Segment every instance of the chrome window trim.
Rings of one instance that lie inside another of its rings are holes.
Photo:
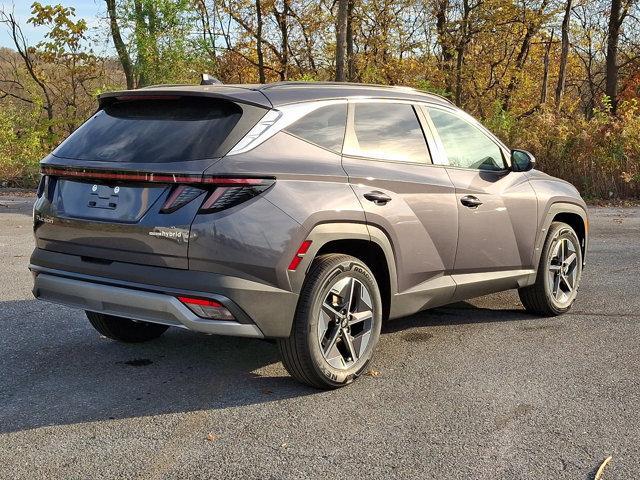
[[[334,99],[295,103],[283,105],[268,111],[262,119],[227,153],[227,157],[247,152],[255,148],[296,121],[310,113],[325,106],[348,103],[346,99]]]

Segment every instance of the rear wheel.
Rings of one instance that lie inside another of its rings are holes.
[[[582,253],[579,240],[574,230],[567,224],[560,222],[553,222],[550,227],[540,259],[535,284],[518,290],[520,298],[526,310],[532,313],[547,316],[557,316],[569,310],[576,298],[582,271]]]
[[[168,328],[168,326],[141,321],[94,312],[86,311],[86,316],[93,327],[101,334],[108,338],[122,342],[133,343],[138,343],[143,342],[157,338],[163,334]]]
[[[329,254],[318,257],[314,262],[302,289],[290,337],[278,340],[284,366],[294,378],[313,387],[327,389],[337,388],[351,383],[364,371],[371,359],[380,334],[382,315],[381,299],[377,283],[370,269],[357,258],[340,254]]]

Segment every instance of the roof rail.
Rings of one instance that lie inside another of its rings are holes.
[[[421,94],[434,96],[453,104],[453,102],[448,98],[442,95],[417,89],[413,87],[397,85],[385,85],[365,83],[346,82],[324,81],[314,81],[310,82],[306,81],[281,81],[279,82],[274,82],[261,85],[257,90],[264,90],[289,86],[316,86],[339,87],[369,87],[396,90],[401,90]]]
[[[149,88],[168,87],[175,87],[192,86],[189,84],[155,84],[153,85],[149,85],[142,87],[141,87],[136,90],[151,89]]]

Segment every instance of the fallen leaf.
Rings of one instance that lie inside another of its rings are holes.
[[[381,373],[379,370],[371,369],[365,373],[365,375],[373,377],[377,377],[381,375]]]
[[[594,478],[594,480],[600,480],[604,472],[604,470],[607,465],[611,460],[613,456],[608,456],[602,463],[598,469],[596,474]]]
[[[217,438],[213,433],[209,433],[206,439],[207,441],[212,442],[216,440]]]

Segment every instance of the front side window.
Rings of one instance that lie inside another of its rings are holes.
[[[408,104],[378,103],[355,103],[354,108],[354,135],[345,147],[345,154],[391,161],[418,163],[429,163],[430,158],[423,132],[413,107]]]
[[[430,108],[428,112],[442,142],[449,165],[457,167],[493,171],[504,170],[505,166],[501,150],[496,143],[478,128],[455,115],[442,110]]]
[[[337,152],[341,152],[346,127],[347,107],[346,103],[328,105],[317,109],[311,112],[284,129],[287,132],[307,141],[327,149]]]

